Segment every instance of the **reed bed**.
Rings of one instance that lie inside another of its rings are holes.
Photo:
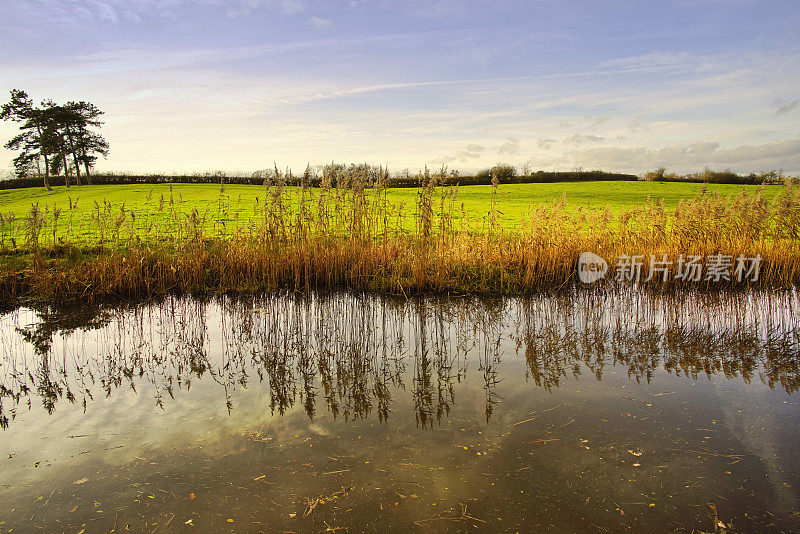
[[[311,188],[308,182],[275,170],[249,198],[229,199],[221,182],[218,205],[199,211],[170,190],[170,196],[148,197],[148,210],[138,213],[123,206],[95,203],[89,220],[75,217],[77,200],[62,208],[41,209],[34,203],[26,217],[0,216],[0,295],[7,297],[66,298],[145,297],[172,292],[203,292],[338,289],[362,290],[405,295],[427,292],[500,294],[511,295],[560,288],[577,282],[577,262],[581,252],[590,251],[608,260],[611,270],[604,283],[613,283],[616,259],[626,255],[642,255],[642,272],[646,276],[652,256],[659,259],[693,255],[706,259],[714,255],[762,257],[759,280],[685,281],[656,277],[639,285],[714,287],[790,287],[800,282],[800,186],[790,183],[770,200],[759,190],[730,197],[704,191],[668,210],[660,200],[650,200],[639,207],[612,214],[609,209],[569,208],[564,198],[532,207],[516,225],[498,224],[503,207],[496,200],[498,183],[495,179],[489,213],[469,214],[459,200],[458,185],[448,185],[446,172],[420,174],[415,204],[394,204],[387,199],[388,172],[374,178],[344,170],[324,174],[319,187]]]

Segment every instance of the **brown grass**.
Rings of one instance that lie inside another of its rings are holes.
[[[93,218],[99,238],[93,243],[56,237],[58,227],[71,224],[71,209],[44,213],[34,204],[27,217],[0,219],[0,294],[6,297],[91,298],[107,296],[144,297],[171,292],[211,292],[289,289],[303,291],[321,288],[363,290],[401,294],[432,292],[519,294],[561,287],[576,282],[576,261],[581,252],[592,251],[608,260],[612,270],[619,255],[643,254],[645,275],[652,256],[674,260],[680,255],[759,255],[764,259],[758,282],[694,282],[699,287],[742,285],[785,288],[800,282],[800,188],[790,184],[771,202],[759,192],[729,197],[703,193],[671,210],[654,200],[612,218],[609,210],[569,209],[563,199],[533,207],[515,229],[497,225],[498,203],[494,202],[482,228],[471,227],[458,199],[458,188],[442,185],[445,172],[420,174],[416,206],[393,206],[386,200],[384,175],[369,184],[366,176],[345,173],[325,177],[313,198],[304,180],[291,201],[285,184],[287,177],[276,170],[272,180],[267,179],[257,199],[245,199],[233,207],[222,202],[225,185],[221,185],[218,213],[177,213],[173,196],[155,201],[152,209],[171,212],[168,218],[146,225],[149,215],[96,205]],[[686,285],[671,279],[665,283],[656,277],[649,285]],[[224,221],[235,207],[233,231]],[[238,219],[241,209],[252,209],[254,216]]]

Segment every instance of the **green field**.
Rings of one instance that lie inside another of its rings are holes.
[[[32,204],[37,203],[49,221],[54,208],[62,209],[60,225],[72,224],[73,236],[90,233],[96,225],[92,215],[100,209],[107,211],[109,217],[116,217],[124,205],[125,210],[139,219],[137,226],[148,220],[164,222],[168,214],[187,214],[195,208],[210,226],[225,220],[227,228],[257,216],[257,202],[263,204],[266,192],[262,186],[242,185],[226,185],[223,193],[217,184],[176,184],[170,190],[170,184],[158,185],[140,185],[57,187],[49,192],[42,188],[0,190],[0,214],[7,220],[11,213],[19,220],[29,215]],[[676,206],[681,199],[697,197],[703,189],[723,195],[736,195],[744,189],[751,193],[757,190],[757,186],[725,185],[706,185],[692,183],[600,181],[596,182],[561,182],[557,183],[500,185],[497,190],[496,203],[499,222],[508,229],[515,229],[530,207],[564,198],[568,208],[587,207],[597,209],[608,208],[613,214],[644,205],[649,200],[662,199],[668,209]],[[456,218],[460,217],[462,207],[473,228],[480,229],[492,207],[493,187],[487,186],[460,186],[454,202],[450,204],[452,190],[448,190],[447,205],[452,207]],[[401,207],[406,218],[415,215],[418,189],[389,189],[385,199],[397,209]],[[295,204],[299,194],[297,187],[287,187],[284,194],[289,202]],[[764,196],[770,199],[782,190],[783,186],[765,186]],[[439,209],[442,189],[434,195],[434,213]],[[314,188],[310,192],[312,202],[316,200],[319,190]],[[69,206],[77,202],[77,208],[69,210]]]

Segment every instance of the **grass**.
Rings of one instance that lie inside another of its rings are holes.
[[[427,291],[514,294],[564,286],[576,280],[576,261],[582,251],[593,251],[612,262],[624,254],[665,255],[674,260],[681,254],[761,256],[765,261],[759,285],[784,286],[796,284],[800,278],[800,188],[793,186],[754,187],[643,182],[609,182],[439,187],[437,176],[425,174],[418,189],[386,190],[379,181],[372,189],[356,174],[324,180],[321,188],[286,187],[282,177],[262,187],[182,184],[174,186],[112,186],[4,191],[0,193],[0,295],[69,298],[115,295],[140,297],[172,291],[204,291],[342,288],[404,294]]]
[[[42,188],[0,190],[0,215],[6,217],[11,214],[18,218],[27,216],[33,203],[38,203],[41,211],[50,212],[55,208],[65,209],[77,201],[77,208],[72,212],[74,233],[73,238],[84,236],[88,241],[96,227],[90,216],[96,204],[101,206],[108,203],[114,211],[122,207],[137,214],[148,213],[152,218],[159,219],[170,211],[157,210],[162,195],[168,204],[170,197],[177,204],[177,212],[190,213],[194,208],[201,214],[208,212],[207,224],[236,222],[236,215],[244,219],[252,219],[253,211],[246,209],[265,198],[264,187],[248,185],[226,185],[221,195],[219,185],[204,184],[88,186],[67,188],[60,186],[48,192]],[[563,198],[568,209],[586,208],[601,209],[608,208],[613,215],[641,206],[649,199],[661,199],[666,209],[674,209],[681,200],[695,198],[704,188],[704,184],[686,183],[600,181],[596,182],[570,182],[535,184],[498,185],[496,194],[497,220],[507,230],[515,230],[532,206],[549,203]],[[460,186],[457,199],[471,219],[471,224],[480,230],[492,209],[493,186]],[[387,190],[385,199],[396,207],[405,206],[407,217],[412,217],[418,193],[416,189],[403,189]],[[758,187],[718,184],[705,186],[708,192],[734,196],[743,190],[753,193]],[[782,186],[767,186],[763,192],[765,198],[771,199],[782,190]],[[287,198],[296,200],[297,188],[287,188]],[[315,199],[319,193],[319,189],[311,189],[308,194]],[[460,216],[461,205],[453,216]],[[220,209],[221,205],[228,209],[223,213]]]

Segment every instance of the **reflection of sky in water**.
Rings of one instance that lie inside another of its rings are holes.
[[[14,504],[0,518],[24,531],[35,523],[110,528],[114,517],[177,528],[189,519],[204,529],[247,523],[248,528],[325,529],[324,521],[356,531],[390,525],[420,528],[592,528],[713,529],[711,502],[722,520],[744,529],[796,528],[798,335],[794,292],[753,295],[645,297],[634,294],[582,294],[501,301],[428,299],[408,302],[344,296],[278,297],[204,302],[184,298],[122,309],[18,310],[1,318],[3,413],[10,419],[0,444],[0,500]],[[334,495],[305,518],[306,497]],[[42,408],[51,396],[52,415]]]

